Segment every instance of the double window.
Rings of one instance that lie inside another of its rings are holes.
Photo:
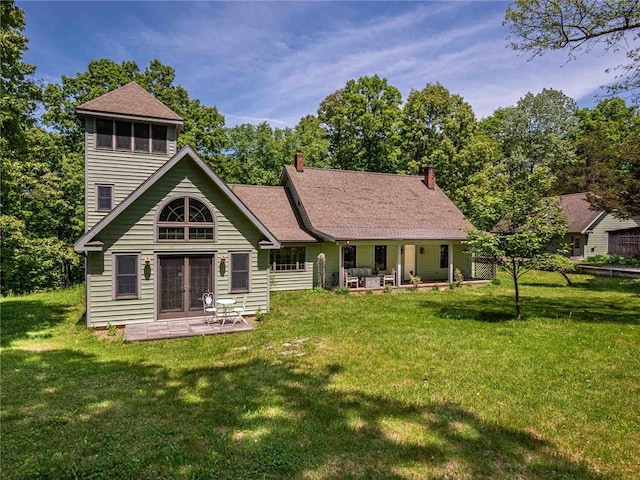
[[[163,125],[158,125],[142,123],[102,119],[96,119],[96,147],[100,149],[104,149],[150,153],[167,153],[167,127]]]
[[[287,247],[279,250],[272,250],[270,256],[270,261],[272,270],[277,271],[304,271],[305,267],[306,247]]]
[[[114,285],[114,296],[116,300],[123,299],[134,299],[139,298],[139,272],[138,268],[140,263],[140,254],[114,254],[113,259]]]
[[[246,252],[235,252],[230,254],[230,293],[245,293],[250,291],[250,253]]]
[[[215,224],[212,212],[202,201],[189,197],[182,197],[171,201],[163,207],[158,218],[157,225],[157,237],[159,241],[213,241]]]

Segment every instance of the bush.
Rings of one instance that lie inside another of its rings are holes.
[[[464,280],[463,274],[461,272],[457,267],[454,272],[454,282],[457,287],[461,287]]]
[[[632,257],[626,257],[619,255],[596,255],[587,259],[584,263],[594,265],[609,265],[632,266],[640,266],[640,259],[630,258]]]
[[[440,291],[440,286],[436,284],[434,285],[433,285],[431,289],[432,291],[436,291],[436,292]]]
[[[502,281],[497,277],[493,277],[490,284],[498,286],[502,284]]]
[[[342,295],[348,295],[350,291],[348,287],[338,287],[333,290],[335,294]]]
[[[412,275],[411,274],[410,281],[413,287],[412,289],[415,290],[417,290],[421,282],[421,277]]]
[[[384,294],[390,294],[392,291],[392,286],[388,284],[386,284],[383,288],[383,290],[382,290]]]

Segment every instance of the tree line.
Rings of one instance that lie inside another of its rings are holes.
[[[378,74],[349,80],[344,87],[328,95],[318,106],[317,112],[304,116],[294,128],[275,128],[265,122],[227,127],[216,107],[204,105],[175,82],[175,69],[154,59],[143,70],[133,61],[118,63],[108,59],[91,60],[85,72],[62,77],[59,82],[42,86],[36,78],[36,67],[22,61],[28,45],[23,12],[12,2],[1,2],[2,89],[1,94],[1,121],[2,181],[0,195],[2,239],[1,294],[22,293],[83,281],[81,260],[70,247],[84,231],[83,131],[75,112],[77,106],[134,80],[184,119],[184,127],[177,143],[192,146],[222,179],[229,183],[277,185],[283,165],[291,163],[296,150],[304,152],[307,166],[408,174],[419,174],[426,165],[434,165],[438,184],[480,231],[490,231],[513,210],[513,205],[560,194],[589,191],[593,202],[624,217],[640,214],[640,110],[617,97],[603,99],[594,108],[578,108],[574,100],[553,88],[525,95],[513,106],[498,109],[490,116],[478,121],[469,103],[436,81],[409,93],[404,103],[401,92]],[[525,221],[516,215],[514,226]]]

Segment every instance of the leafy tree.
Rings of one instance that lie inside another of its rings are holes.
[[[76,211],[73,201],[74,193],[82,190],[83,180],[73,173],[69,159],[62,150],[60,137],[39,127],[34,114],[41,97],[41,90],[33,77],[35,67],[22,62],[22,56],[27,47],[27,39],[22,33],[25,27],[24,14],[13,2],[1,2],[1,21],[2,73],[1,77],[0,114],[1,127],[0,146],[2,153],[2,181],[0,190],[2,239],[1,289],[3,294],[10,292],[22,293],[37,289],[57,287],[67,283],[78,273],[79,260],[69,244],[80,231],[81,224],[73,221],[79,214],[82,219],[82,209]]]
[[[318,117],[326,129],[330,143],[329,151],[333,165],[338,168],[379,172],[396,172],[399,154],[398,141],[398,125],[400,114],[401,95],[398,89],[388,84],[387,80],[376,75],[372,77],[364,76],[357,80],[349,80],[344,88],[329,95],[322,102],[318,110]]]
[[[309,166],[323,168],[328,168],[332,166],[330,161],[329,152],[330,142],[327,136],[327,131],[322,127],[318,118],[313,115],[307,115],[300,119],[294,130],[296,146],[297,150],[304,153],[305,157],[305,164]]]
[[[543,266],[548,269],[556,269],[553,262],[562,260],[560,256],[550,256],[549,252],[563,237],[566,232],[566,219],[554,199],[541,197],[538,192],[544,191],[544,186],[546,173],[545,169],[540,169],[529,175],[526,181],[518,181],[510,187],[492,207],[499,212],[501,220],[491,233],[473,229],[469,233],[468,248],[472,253],[490,255],[496,259],[499,267],[510,275],[514,284],[515,304],[515,316],[518,321],[522,318],[519,281],[524,274],[533,269]],[[558,268],[564,268],[564,263],[558,263]]]
[[[636,0],[601,1],[566,0],[515,0],[508,7],[505,16],[505,23],[509,26],[510,34],[509,39],[513,49],[531,53],[534,57],[542,54],[548,50],[567,50],[570,58],[574,58],[577,54],[590,51],[598,44],[603,44],[606,51],[616,51],[630,45],[626,53],[629,63],[618,66],[617,70],[622,72],[610,89],[614,93],[624,91],[640,92],[640,48],[636,43],[640,38],[640,3]],[[634,95],[636,100],[640,99],[640,93]]]
[[[235,183],[240,183],[260,185],[276,185],[279,180],[283,165],[292,161],[296,150],[294,133],[291,129],[273,129],[268,123],[264,122],[258,125],[244,124],[227,129],[229,148],[227,152],[227,176]]]
[[[531,173],[538,167],[546,167],[552,172],[556,172],[575,161],[575,153],[572,140],[578,129],[577,107],[574,101],[561,92],[551,89],[545,89],[540,93],[535,95],[528,93],[518,101],[516,106],[498,109],[493,116],[480,123],[484,132],[500,144],[502,152],[502,161],[512,172]]]
[[[36,66],[25,63],[22,59],[24,51],[27,50],[28,40],[23,32],[26,25],[23,11],[17,7],[13,1],[2,1],[0,5],[0,47],[1,57],[0,66],[1,70],[0,81],[0,144],[3,152],[8,150],[13,151],[22,147],[24,130],[28,125],[35,125],[34,112],[41,97],[41,90],[33,78]]]
[[[581,131],[576,143],[578,154],[582,161],[579,166],[582,170],[575,176],[582,179],[583,191],[590,192],[589,200],[597,207],[609,211],[622,218],[640,215],[640,109],[636,106],[628,107],[622,98],[603,99],[594,109],[583,109],[579,113],[581,120]]]
[[[481,155],[484,150],[478,146],[486,139],[479,138],[476,119],[471,106],[458,95],[452,95],[446,88],[439,84],[427,84],[423,90],[412,90],[402,110],[402,122],[401,137],[403,160],[407,173],[420,174],[425,166],[434,165],[438,178],[438,184],[444,191],[453,196],[457,189],[467,184],[469,177],[481,169],[488,160]]]
[[[142,72],[135,61],[125,61],[119,64],[109,59],[98,59],[90,62],[86,71],[78,74],[74,77],[63,76],[60,84],[49,84],[45,90],[44,100],[46,111],[43,116],[45,123],[63,135],[72,151],[82,152],[84,145],[81,125],[75,113],[77,106],[133,81],[138,83],[184,119],[184,127],[179,138],[180,147],[188,143],[207,161],[215,168],[221,157],[221,152],[225,146],[224,117],[218,113],[216,107],[203,106],[199,100],[190,99],[184,87],[174,85],[175,75],[174,69],[154,59]]]

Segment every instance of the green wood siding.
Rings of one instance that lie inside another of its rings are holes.
[[[640,226],[638,222],[632,219],[626,220],[622,220],[616,219],[612,214],[607,214],[600,219],[592,229],[592,233],[588,234],[583,247],[584,256],[587,257],[598,255],[604,255],[608,254],[608,231],[632,228]]]
[[[234,297],[241,301],[245,294],[229,294],[229,253],[235,251],[250,252],[251,263],[250,282],[251,290],[248,294],[247,313],[254,313],[259,309],[268,312],[268,282],[269,256],[267,251],[258,250],[258,243],[264,237],[235,205],[201,171],[189,157],[181,161],[99,234],[97,239],[104,243],[103,252],[89,253],[91,304],[91,326],[105,325],[109,322],[116,324],[154,321],[157,317],[157,284],[158,254],[180,254],[199,253],[217,255],[214,267],[216,298],[227,298]],[[214,213],[217,232],[217,242],[155,242],[154,223],[157,212],[168,199],[189,194],[207,200]],[[143,260],[148,257],[152,260],[146,276],[140,264],[142,276],[140,298],[133,300],[113,300],[112,289],[112,254],[118,252],[139,253]],[[227,262],[225,276],[219,275],[219,263],[222,256],[226,257]]]
[[[154,154],[114,151],[95,148],[95,120],[91,118],[86,118],[85,126],[85,232],[94,225],[108,213],[104,211],[96,211],[97,185],[114,185],[114,207],[123,200],[176,153],[175,127],[168,125],[168,146],[166,154]]]

